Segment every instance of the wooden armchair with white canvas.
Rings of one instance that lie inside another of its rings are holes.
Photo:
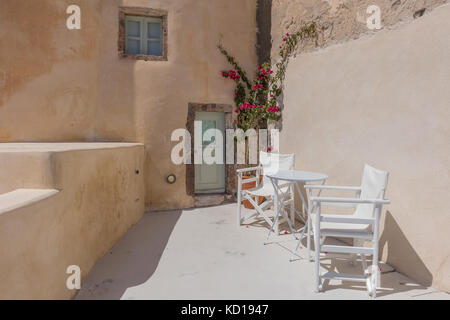
[[[294,166],[295,158],[294,154],[283,154],[260,152],[260,165],[256,167],[237,170],[238,177],[237,210],[237,222],[239,226],[246,220],[258,214],[267,222],[270,228],[273,226],[273,211],[268,209],[273,208],[274,200],[274,188],[270,180],[266,175],[275,173],[282,170],[293,170]],[[289,193],[287,199],[282,203],[283,209],[281,212],[287,221],[292,232],[294,229],[291,222],[294,213],[293,188],[292,183],[287,183],[280,188],[282,193]],[[252,205],[255,208],[245,216],[241,216],[241,204],[243,199],[248,200]],[[247,190],[243,190],[242,186],[247,183],[252,183],[256,181],[256,187]],[[256,177],[249,179],[243,179],[243,175],[249,172],[256,172]],[[291,219],[287,218],[286,209],[288,205],[290,209]],[[265,201],[259,204],[258,197],[264,197]],[[275,226],[275,233],[278,234],[278,222]],[[262,175],[262,182],[259,181]]]
[[[388,172],[378,170],[366,164],[363,173],[361,187],[351,187],[312,185],[304,186],[309,192],[309,201],[316,209],[316,213],[310,213],[309,226],[308,230],[312,230],[314,234],[316,291],[322,291],[322,279],[335,279],[347,281],[365,282],[370,296],[375,297],[380,275],[378,263],[378,256],[379,228],[383,205],[388,205],[390,201],[384,199],[388,181]],[[331,272],[320,274],[320,253],[351,254],[352,261],[356,260],[356,254],[361,256],[363,271],[363,275],[344,274]],[[322,197],[315,197],[311,194],[313,190],[345,190],[356,191],[358,197],[352,198]],[[355,212],[351,215],[322,214],[320,209],[324,206],[346,206],[355,207]],[[325,237],[338,237],[354,239],[353,246],[335,245],[324,245]],[[372,265],[368,268],[366,258],[372,255]],[[370,247],[364,246],[366,242],[372,243]]]

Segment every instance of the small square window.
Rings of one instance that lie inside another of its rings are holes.
[[[121,7],[119,15],[119,53],[121,57],[125,57],[144,60],[167,60],[167,12],[160,10],[142,8],[135,8]]]

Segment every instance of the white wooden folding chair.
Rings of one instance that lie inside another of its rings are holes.
[[[246,220],[258,214],[272,227],[273,223],[270,216],[271,210],[267,210],[274,206],[274,188],[270,180],[266,175],[275,173],[281,170],[293,170],[295,161],[295,154],[283,154],[260,152],[260,165],[256,167],[237,170],[238,178],[238,187],[237,200],[238,204],[237,213],[237,222],[239,226]],[[295,210],[294,205],[293,184],[287,183],[280,187],[280,194],[282,198],[281,204],[282,208],[281,212],[287,221],[292,232],[296,232],[291,223]],[[244,217],[241,216],[241,203],[243,199],[247,200],[253,205],[254,209]],[[246,179],[244,181],[242,177],[244,173],[256,171],[256,178]],[[248,190],[242,190],[242,185],[248,183],[256,182],[256,187]],[[286,211],[288,205],[290,209],[291,219],[287,218]],[[261,204],[258,204],[259,197],[264,197],[265,201]],[[278,234],[278,222],[275,226],[275,233]],[[260,178],[262,174],[262,183]]]
[[[309,200],[316,208],[316,213],[310,212],[308,234],[312,223],[312,229],[314,234],[315,256],[315,266],[316,288],[317,292],[322,291],[322,279],[335,279],[347,281],[365,282],[369,293],[372,297],[376,297],[376,290],[380,275],[378,264],[378,257],[379,225],[383,204],[390,204],[389,200],[384,199],[388,181],[388,173],[374,168],[365,164],[361,187],[342,187],[314,185],[304,186],[309,192]],[[320,256],[321,252],[335,254],[351,254],[352,262],[356,262],[356,255],[361,255],[364,275],[343,274],[332,272],[320,274]],[[347,190],[356,191],[359,196],[355,198],[313,197],[311,192],[315,190]],[[321,206],[348,206],[356,208],[352,215],[321,214]],[[325,237],[354,238],[353,246],[329,245],[324,245]],[[372,256],[372,264],[370,269],[367,265],[366,256]],[[371,242],[371,247],[364,247],[365,242]]]

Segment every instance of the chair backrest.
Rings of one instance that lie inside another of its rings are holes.
[[[279,171],[286,170],[293,170],[295,163],[295,154],[280,154],[274,153],[260,152],[260,164],[263,168],[263,184],[268,183],[270,186],[270,179],[266,175],[275,173]]]
[[[376,169],[366,164],[364,168],[361,186],[361,190],[360,199],[384,199],[385,193],[387,186],[389,173],[387,172]],[[370,204],[359,204],[354,214],[361,217],[371,218],[373,217],[374,209],[374,205]]]

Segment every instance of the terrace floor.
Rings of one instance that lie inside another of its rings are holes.
[[[300,250],[298,260],[290,262],[291,251],[295,246],[296,242],[292,235],[283,235],[272,238],[268,245],[263,244],[268,231],[267,226],[256,219],[247,227],[237,228],[235,222],[236,204],[228,204],[223,206],[168,212],[148,213],[114,248],[99,261],[90,274],[84,281],[76,299],[252,299],[370,299],[364,287],[357,283],[334,281],[324,285],[324,293],[314,293],[314,264],[300,257],[305,257],[306,249]],[[381,290],[378,291],[377,299],[450,299],[450,295],[415,283],[407,277],[397,272],[387,265],[382,265]],[[360,266],[351,266],[348,261],[333,259],[332,266],[337,268],[340,272],[358,273],[362,270]],[[330,258],[322,261],[324,267],[330,267]]]

